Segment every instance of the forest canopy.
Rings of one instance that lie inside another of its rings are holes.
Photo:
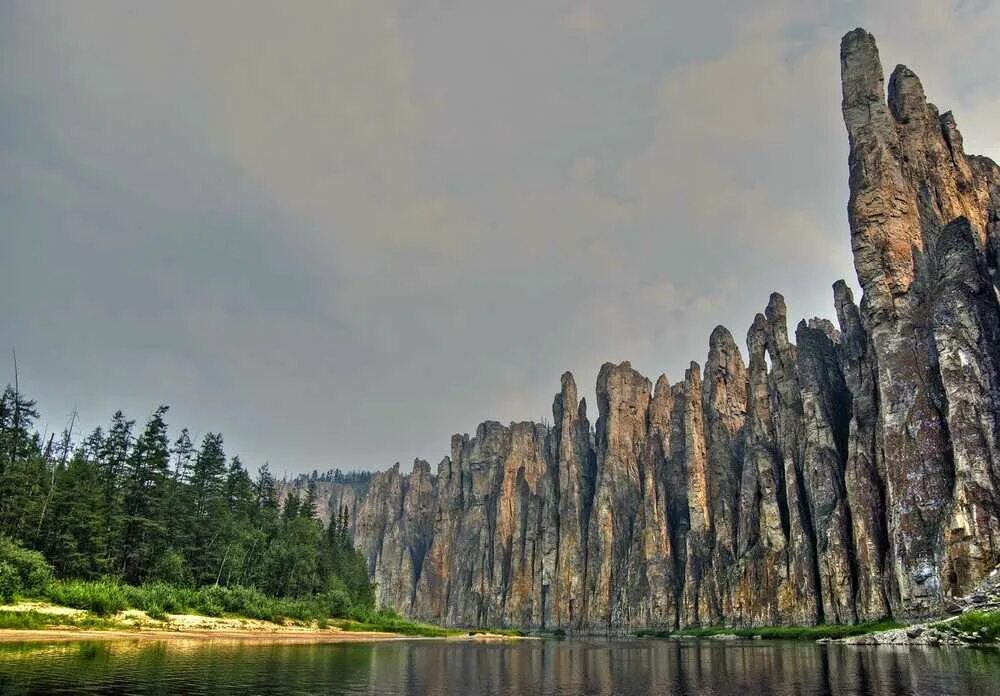
[[[317,517],[316,485],[301,498],[293,493],[280,506],[276,481],[265,463],[252,476],[238,456],[226,456],[222,434],[209,432],[196,444],[186,427],[171,439],[167,427],[168,406],[158,406],[141,426],[118,410],[105,428],[100,426],[76,443],[73,433],[75,415],[61,434],[44,436],[34,428],[39,416],[36,403],[8,385],[0,398],[0,594],[39,592],[51,579],[97,581],[130,586],[150,584],[180,588],[230,587],[278,598],[321,598],[332,616],[373,609],[374,595],[364,561],[351,545],[346,514],[339,510],[326,528]]]

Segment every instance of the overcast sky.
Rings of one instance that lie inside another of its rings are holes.
[[[11,345],[17,349],[22,389],[38,401],[49,429],[61,429],[75,405],[87,430],[121,408],[141,423],[158,403],[170,404],[172,429],[218,430],[252,468],[269,459],[276,472],[379,467],[447,454],[452,432],[472,432],[481,420],[549,420],[561,372],[572,370],[595,418],[594,383],[600,363],[627,359],[644,374],[680,379],[689,360],[704,361],[710,329],[724,323],[740,341],[772,289],[786,295],[791,319],[833,315],[831,283],[842,276],[854,281],[846,216],[847,143],[839,112],[839,37],[859,24],[876,34],[886,71],[903,61],[921,76],[930,99],[955,111],[968,151],[1000,157],[1000,2],[855,2],[472,1],[376,2],[61,2],[0,0],[0,340],[8,379]]]

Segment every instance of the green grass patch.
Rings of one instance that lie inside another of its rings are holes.
[[[304,623],[333,618],[355,618],[355,609],[345,605],[339,594],[314,596],[305,598],[278,598],[267,596],[255,588],[241,587],[208,586],[197,589],[171,586],[163,583],[152,583],[140,586],[130,586],[113,580],[103,579],[93,581],[71,580],[49,582],[36,596],[63,606],[85,610],[101,616],[108,616],[126,609],[144,610],[154,618],[163,619],[168,614],[193,614],[214,617],[231,616],[283,623],[290,620]]]
[[[191,614],[215,617],[222,616],[263,620],[281,624],[292,622],[303,624],[316,623],[321,629],[333,625],[349,631],[374,631],[398,633],[402,635],[437,637],[460,635],[463,631],[408,620],[389,610],[375,610],[365,607],[352,607],[339,591],[303,598],[277,598],[268,596],[253,588],[243,587],[206,586],[198,589],[177,587],[161,583],[132,586],[106,579],[91,581],[74,580],[49,582],[36,597],[63,606],[84,610],[95,615],[95,620],[110,622],[105,618],[127,609],[143,610],[154,620],[166,621],[169,614]],[[26,618],[22,620],[40,622],[40,626],[57,625],[63,617],[46,618],[53,615],[40,614],[35,618]],[[518,631],[508,629],[484,631],[511,635],[523,635]],[[9,612],[13,614],[30,614],[34,612]]]
[[[955,634],[962,634],[963,639],[978,643],[988,643],[1000,641],[1000,612],[988,611],[969,611],[952,620],[932,624],[933,628]]]
[[[43,598],[59,605],[88,611],[100,616],[107,616],[131,607],[131,602],[123,585],[110,580],[85,581],[72,580],[50,582],[41,593]]]
[[[527,635],[523,630],[510,628],[483,628],[479,629],[473,629],[468,631],[468,635],[481,635],[483,634],[498,635],[513,637],[524,637]]]
[[[52,614],[35,611],[18,611],[0,610],[0,629],[31,630],[37,630],[56,627],[70,627],[93,630],[105,630],[128,629],[133,627],[104,617],[87,614],[72,616]]]
[[[355,632],[365,632],[370,631],[395,633],[410,636],[433,637],[446,637],[464,634],[462,630],[443,628],[439,626],[412,621],[398,617],[375,617],[362,621],[351,619],[334,621],[330,623],[343,630]]]
[[[718,635],[735,635],[742,638],[753,638],[759,635],[762,639],[777,640],[803,640],[814,641],[820,639],[835,639],[867,634],[902,627],[899,623],[889,620],[857,624],[823,624],[815,626],[786,626],[751,628],[738,628],[722,626],[695,628],[688,628],[677,630],[643,630],[635,632],[637,637],[650,638],[708,638]]]

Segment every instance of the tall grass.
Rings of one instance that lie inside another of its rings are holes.
[[[0,629],[33,630],[39,630],[52,627],[63,627],[70,626],[82,629],[117,629],[128,628],[123,624],[116,622],[111,619],[86,614],[74,616],[69,616],[33,611],[18,611],[0,610]]]
[[[109,580],[86,581],[78,580],[54,581],[45,586],[41,593],[44,598],[60,605],[88,611],[100,616],[105,616],[119,612],[130,606],[124,586]]]
[[[254,588],[237,586],[208,586],[197,589],[180,587],[160,583],[132,586],[106,579],[92,581],[74,580],[53,580],[38,593],[39,597],[60,605],[85,610],[101,617],[107,617],[127,609],[143,610],[153,619],[166,620],[169,614],[192,614],[215,617],[230,616],[263,620],[281,624],[290,621],[305,623],[316,622],[322,628],[333,623],[343,630],[356,631],[381,631],[424,636],[447,636],[460,632],[407,620],[390,610],[376,610],[366,607],[352,606],[342,591],[334,590],[325,594],[302,598],[277,598],[266,595]]]
[[[243,587],[206,586],[198,589],[178,587],[160,583],[132,586],[106,579],[92,581],[70,580],[50,582],[40,593],[43,598],[64,606],[87,610],[103,617],[127,609],[136,609],[159,615],[186,613],[210,616],[236,615],[242,617],[272,621],[292,620],[307,621],[331,617],[330,604],[337,604],[324,595],[300,599],[270,597],[253,588]],[[348,618],[346,614],[337,618]]]

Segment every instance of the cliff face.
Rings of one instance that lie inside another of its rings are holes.
[[[850,199],[848,209],[857,276],[864,291],[861,313],[875,367],[874,390],[878,406],[874,419],[877,465],[883,475],[888,543],[888,600],[895,613],[935,606],[943,595],[965,591],[997,562],[998,520],[997,406],[995,325],[998,310],[995,290],[987,270],[996,247],[1000,170],[990,159],[966,156],[953,117],[927,102],[919,80],[906,66],[897,66],[890,78],[887,98],[883,88],[883,74],[873,37],[860,29],[844,37],[842,47],[843,111],[850,142]]]
[[[747,331],[747,364],[729,330],[713,330],[704,371],[695,362],[673,386],[663,375],[654,384],[626,363],[603,365],[596,386],[598,418],[592,431],[572,374],[565,374],[553,404],[553,425],[485,422],[473,437],[456,435],[435,476],[421,460],[404,476],[397,467],[377,475],[351,501],[355,542],[369,560],[379,600],[410,616],[455,625],[508,625],[616,632],[641,627],[729,623],[746,625],[857,621],[938,612],[950,597],[965,594],[1000,561],[1000,312],[994,280],[1000,260],[1000,169],[986,158],[965,155],[954,119],[927,102],[918,78],[902,65],[894,70],[886,93],[877,49],[871,35],[855,29],[842,42],[843,113],[850,144],[850,229],[857,273],[864,294],[859,307],[843,280],[833,286],[838,329],[822,318],[800,322],[789,339],[785,300],[775,292]]]

